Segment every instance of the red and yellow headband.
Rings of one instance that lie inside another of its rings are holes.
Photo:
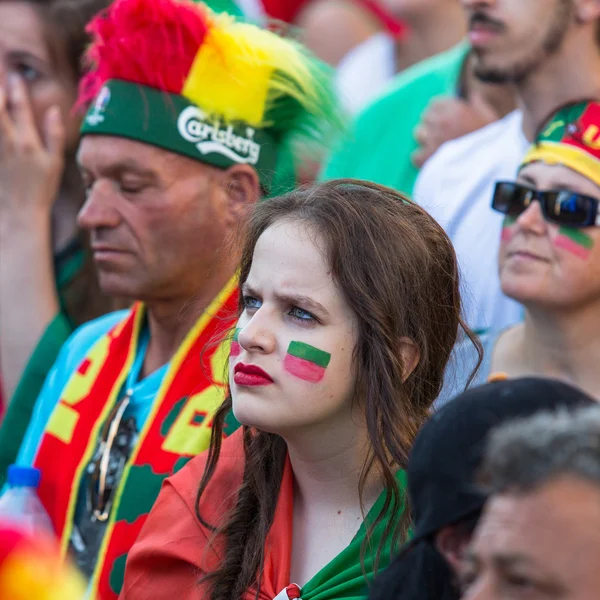
[[[561,164],[581,174],[600,186],[600,102],[589,102],[569,106],[561,110],[554,116],[530,149],[522,163],[520,168],[532,162],[541,161],[551,164]]]

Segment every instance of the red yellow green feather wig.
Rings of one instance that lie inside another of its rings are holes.
[[[328,68],[313,57],[299,44],[225,14],[215,14],[203,4],[180,0],[116,0],[108,10],[94,19],[88,27],[93,41],[87,56],[90,69],[81,84],[79,102],[89,108],[82,126],[82,135],[99,134],[126,137],[167,149],[221,168],[246,162],[256,168],[264,186],[268,189],[279,151],[285,145],[305,141],[323,141],[325,130],[337,123],[335,97]]]

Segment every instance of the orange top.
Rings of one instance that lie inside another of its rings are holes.
[[[198,521],[195,510],[197,489],[205,467],[207,452],[190,461],[186,467],[165,481],[160,494],[128,558],[120,600],[206,600],[208,584],[199,584],[200,577],[219,567],[220,540],[214,540],[214,534]],[[289,584],[293,514],[293,475],[289,461],[285,465],[280,495],[267,541],[267,552],[259,596],[260,600],[272,600]],[[200,514],[209,524],[220,524],[235,500],[234,495],[242,481],[244,460],[241,428],[223,442],[217,467],[200,503]],[[255,600],[255,590],[246,593],[244,600]]]

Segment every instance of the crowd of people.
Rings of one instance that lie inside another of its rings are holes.
[[[594,556],[600,495],[600,335],[596,336],[600,301],[600,27],[600,1],[590,0],[11,0],[0,5],[0,487],[12,463],[40,471],[39,498],[52,524],[54,539],[37,539],[0,515],[0,593],[1,598],[271,600],[476,600],[590,599],[600,587]]]

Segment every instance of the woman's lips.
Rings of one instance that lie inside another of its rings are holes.
[[[233,377],[235,384],[239,386],[252,387],[268,385],[272,384],[273,382],[272,378],[261,368],[255,365],[241,363],[237,363],[234,368],[234,377]]]
[[[527,261],[527,260],[534,261],[549,262],[548,259],[534,253],[526,251],[513,251],[508,254],[508,258]]]

